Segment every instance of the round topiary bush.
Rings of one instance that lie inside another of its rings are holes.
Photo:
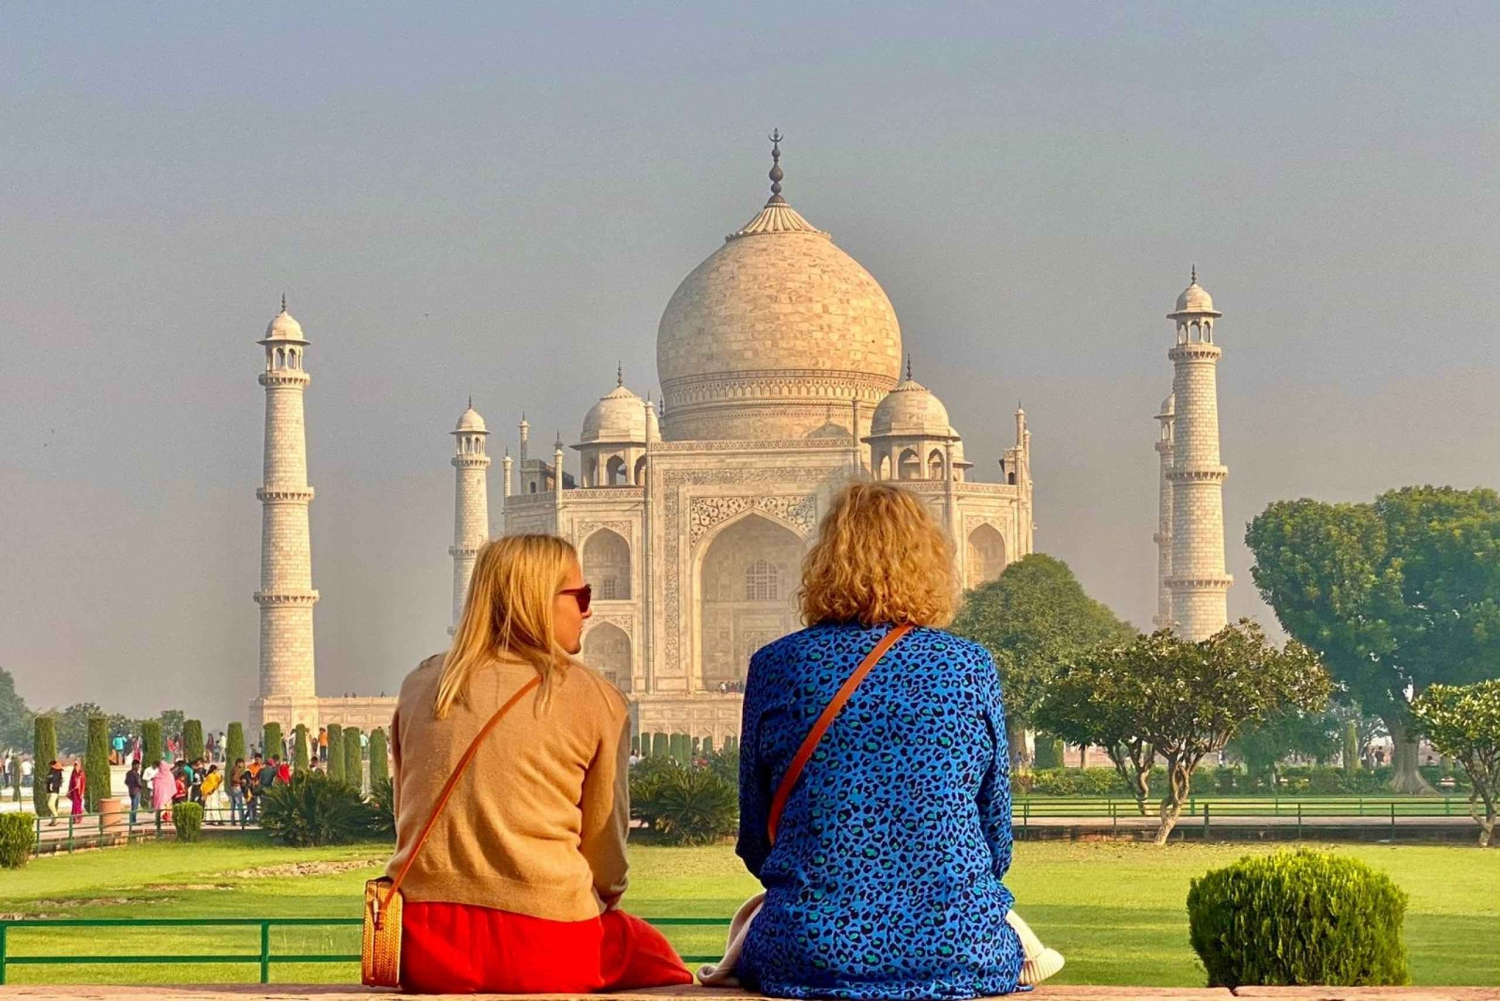
[[[188,843],[196,842],[199,838],[204,814],[202,805],[197,803],[184,802],[173,805],[171,812],[177,840]]]
[[[29,859],[35,844],[36,828],[36,814],[18,812],[0,814],[0,867],[12,869],[24,866]]]
[[[1193,880],[1187,899],[1191,942],[1208,972],[1208,986],[1234,988],[1243,985],[1306,985],[1345,986],[1403,985],[1410,981],[1402,929],[1408,896],[1387,876],[1358,860],[1305,849],[1248,857]]]

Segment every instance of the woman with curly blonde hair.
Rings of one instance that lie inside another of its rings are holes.
[[[760,649],[750,663],[742,721],[739,855],[765,888],[764,900],[738,941],[735,975],[747,986],[770,996],[863,999],[968,998],[1004,994],[1056,972],[1062,957],[1044,948],[1011,911],[1014,898],[1002,882],[1011,858],[1010,795],[1004,712],[995,664],[985,648],[941,630],[953,618],[958,592],[952,544],[918,497],[892,484],[863,482],[850,485],[835,499],[804,562],[800,602],[807,628]]]

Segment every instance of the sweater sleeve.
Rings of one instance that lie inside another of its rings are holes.
[[[752,658],[743,702],[740,742],[739,782],[740,820],[736,851],[752,875],[758,878],[771,849],[767,828],[772,795],[768,778],[760,762],[760,718],[763,708],[763,683],[765,650],[761,650]]]
[[[400,817],[400,797],[402,762],[399,726],[399,708],[393,714],[390,726],[390,748],[392,760],[391,774],[392,786],[392,816]]]
[[[984,836],[991,854],[993,875],[998,880],[1003,880],[1011,863],[1012,849],[1011,800],[1009,766],[1009,755],[1002,695],[997,670],[992,658],[986,654],[977,668],[983,711],[990,734],[992,751],[977,798],[977,805]],[[1002,883],[1001,890],[1005,906],[1013,907],[1013,896]]]
[[[612,714],[610,727],[601,738],[594,757],[585,774],[581,797],[582,829],[580,849],[592,870],[594,887],[606,908],[613,909],[626,889],[628,864],[626,856],[626,841],[630,815],[629,790],[630,731],[627,714],[616,722]]]

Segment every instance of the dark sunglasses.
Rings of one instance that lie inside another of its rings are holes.
[[[573,595],[577,602],[580,614],[587,613],[590,607],[592,596],[592,587],[589,583],[579,588],[564,589],[557,593],[561,595]]]

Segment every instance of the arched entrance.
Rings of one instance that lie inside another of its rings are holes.
[[[746,515],[718,533],[704,555],[698,577],[702,615],[699,632],[699,657],[703,690],[737,690],[744,678],[750,658],[758,648],[800,627],[795,594],[799,581],[803,544],[797,534],[782,525],[757,514]]]
[[[627,693],[631,691],[631,668],[632,656],[630,639],[624,631],[610,623],[600,622],[590,626],[584,636],[580,657],[584,663],[600,673],[608,681]]]
[[[600,529],[591,534],[585,542],[582,555],[582,569],[586,581],[592,585],[595,597],[601,600],[630,599],[631,593],[630,553],[628,543],[619,534],[608,529]]]
[[[972,589],[997,578],[1006,566],[1005,543],[1002,534],[990,524],[981,524],[969,534],[967,549],[967,560],[966,587]]]

